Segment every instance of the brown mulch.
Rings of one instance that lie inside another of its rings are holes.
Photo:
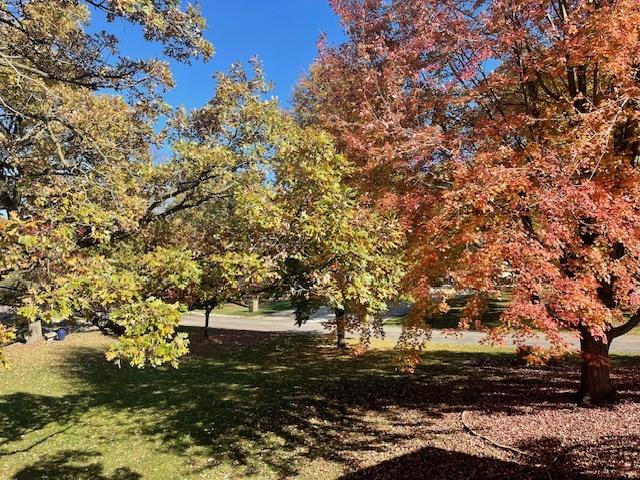
[[[273,343],[282,338],[283,333],[219,329],[209,329],[209,337],[205,337],[203,331],[199,330],[194,332],[189,332],[189,356],[194,357],[209,357],[217,353],[237,351],[242,349],[253,348],[266,345]]]
[[[449,397],[436,386],[424,396],[425,409],[393,407],[375,415],[379,423],[381,415],[386,418],[389,426],[385,431],[394,441],[365,454],[354,454],[353,473],[342,476],[342,480],[408,479],[479,479],[616,480],[640,478],[640,368],[627,366],[616,368],[615,381],[620,390],[622,401],[616,405],[598,408],[579,407],[572,402],[577,378],[574,365],[531,368],[515,366],[508,363],[489,365],[478,362],[476,376],[458,384],[448,385]]]

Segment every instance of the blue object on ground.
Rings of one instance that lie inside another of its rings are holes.
[[[63,329],[58,329],[56,333],[56,338],[58,341],[62,341],[65,339],[66,335],[66,331]]]

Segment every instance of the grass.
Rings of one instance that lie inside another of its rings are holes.
[[[289,300],[281,300],[279,301],[274,301],[262,302],[259,304],[259,308],[257,312],[250,312],[248,308],[235,304],[226,304],[214,310],[215,314],[223,315],[252,317],[266,315],[275,315],[284,312],[293,308]]]
[[[427,319],[428,324],[435,329],[453,329],[457,328],[467,301],[467,296],[460,295],[449,300],[450,307],[448,312],[442,315],[435,316]],[[483,325],[487,327],[493,327],[498,325],[501,313],[508,307],[510,300],[510,296],[507,291],[499,298],[494,298],[490,299],[488,307],[481,319]],[[406,316],[394,316],[386,319],[384,324],[390,326],[402,326]],[[636,327],[627,334],[631,335],[640,335],[640,327]]]
[[[547,409],[575,387],[575,377],[543,371],[544,380],[534,377],[534,370],[511,370],[512,354],[509,350],[480,346],[430,345],[415,376],[398,373],[390,342],[374,342],[375,350],[361,357],[341,353],[330,346],[330,339],[320,336],[215,330],[212,339],[204,341],[201,330],[191,330],[193,353],[177,370],[169,368],[139,370],[115,367],[103,359],[110,340],[96,333],[71,334],[65,342],[13,347],[8,350],[14,368],[0,372],[0,470],[3,479],[24,480],[45,478],[83,480],[192,479],[303,479],[416,478],[412,469],[397,477],[398,466],[386,466],[387,459],[421,451],[421,461],[432,461],[429,468],[444,469],[430,478],[449,478],[448,472],[467,464],[482,478],[490,478],[494,467],[522,478],[519,464],[499,458],[480,442],[471,442],[459,423],[459,412],[491,401],[490,412],[519,412],[538,404]],[[543,400],[534,398],[537,384]],[[369,470],[379,463],[384,470]]]
[[[8,351],[14,367],[0,374],[0,470],[7,479],[61,478],[111,480],[156,479],[289,478],[337,479],[344,470],[344,461],[330,452],[341,423],[362,400],[377,398],[379,388],[405,386],[411,379],[394,370],[392,353],[383,342],[377,345],[381,350],[361,358],[340,354],[315,337],[251,333],[254,339],[264,335],[264,341],[254,342],[250,348],[223,348],[214,343],[183,363],[180,369],[119,370],[105,361],[103,354],[110,340],[96,333],[71,335],[66,342],[14,347]],[[500,355],[504,352],[481,347],[450,350],[449,357],[430,362],[445,365],[460,352],[482,351]],[[365,427],[355,418],[352,422],[353,432]]]
[[[449,311],[443,314],[426,319],[433,329],[452,329],[457,328],[462,315],[463,310],[466,305],[468,296],[460,295],[449,300]],[[494,298],[489,301],[488,307],[482,318],[482,323],[486,326],[490,327],[498,325],[500,315],[507,307],[510,300],[507,292],[500,298]],[[385,319],[385,325],[396,326],[401,326],[407,316],[396,316]]]

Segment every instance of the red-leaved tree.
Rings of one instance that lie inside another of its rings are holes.
[[[469,319],[489,296],[509,284],[513,299],[493,334],[498,337],[515,330],[522,338],[541,330],[556,344],[563,344],[562,330],[574,330],[580,339],[583,362],[579,400],[602,404],[614,399],[608,353],[611,342],[640,324],[640,53],[639,46],[640,4],[637,0],[476,0],[333,0],[333,6],[341,18],[349,40],[337,47],[322,47],[320,57],[298,92],[299,117],[323,125],[337,137],[340,145],[360,166],[360,187],[384,205],[402,210],[412,241],[412,269],[407,285],[418,300],[417,309],[430,301],[430,288],[447,278],[459,287],[472,289],[475,298],[469,303]]]

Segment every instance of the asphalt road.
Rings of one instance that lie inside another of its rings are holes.
[[[325,313],[313,318],[300,327],[296,326],[292,314],[268,315],[252,317],[212,315],[210,319],[210,327],[223,329],[268,332],[283,332],[319,334],[326,333],[321,323],[329,318],[329,314]],[[442,330],[432,330],[432,342],[465,345],[478,345],[486,337],[483,333],[474,331],[462,332],[452,335]],[[640,335],[627,335],[616,339],[612,342],[610,351],[615,354],[640,355]],[[204,313],[194,311],[183,315],[181,324],[185,326],[204,327]],[[400,326],[385,326],[385,339],[398,340],[401,330]],[[548,347],[548,343],[544,338],[540,337],[529,342]],[[580,344],[578,340],[567,334],[566,339],[576,347]],[[511,346],[515,345],[511,339],[505,339],[505,346]],[[354,334],[347,337],[355,338]]]

